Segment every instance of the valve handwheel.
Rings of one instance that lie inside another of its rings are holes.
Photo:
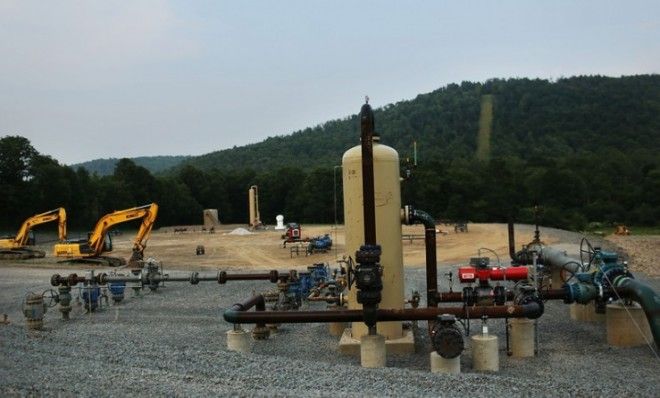
[[[594,260],[597,256],[596,251],[592,245],[586,237],[581,239],[580,248],[580,259],[582,264],[583,272],[587,272],[589,271]]]
[[[560,271],[560,277],[563,283],[567,283],[574,278],[577,273],[580,273],[585,272],[585,267],[581,264],[576,261],[570,261],[563,265]],[[578,267],[576,267],[576,272],[572,272],[566,269],[565,266],[570,264],[574,264]]]
[[[59,302],[59,295],[55,290],[51,289],[46,289],[42,294],[43,300],[47,307],[51,308],[58,304]]]

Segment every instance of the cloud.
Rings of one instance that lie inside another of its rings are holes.
[[[199,52],[199,45],[188,34],[187,22],[178,16],[167,1],[159,0],[135,1],[12,1],[0,0],[0,60],[0,82],[30,86],[36,83],[52,87],[63,87],[73,84],[85,87],[103,85],[138,67],[157,62],[166,62],[191,56]]]

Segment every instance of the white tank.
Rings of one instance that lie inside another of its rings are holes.
[[[276,218],[276,225],[275,230],[283,230],[285,229],[284,222],[284,216],[282,215],[277,215]]]
[[[403,260],[402,248],[400,174],[399,155],[393,148],[378,143],[378,137],[374,137],[373,154],[374,161],[376,240],[382,247],[381,264],[383,268],[383,281],[382,300],[378,308],[400,309],[404,307]],[[364,231],[362,185],[361,146],[357,145],[345,152],[342,161],[344,213],[346,240],[346,252],[354,259],[356,250],[364,243]],[[397,339],[403,336],[402,322],[379,322],[377,326],[378,333],[389,339]],[[351,327],[353,338],[360,338],[369,332],[364,322],[354,322]],[[357,289],[353,286],[348,295],[348,309],[362,309],[356,298]]]

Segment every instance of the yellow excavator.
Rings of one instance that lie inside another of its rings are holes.
[[[143,219],[133,244],[133,251],[130,261],[131,265],[142,259],[144,250],[157,216],[158,206],[155,202],[151,204],[112,212],[102,217],[97,223],[87,239],[63,242],[54,246],[54,254],[58,257],[68,257],[61,262],[88,263],[113,266],[121,266],[126,264],[125,258],[102,256],[103,253],[112,251],[112,240],[108,231],[115,225],[135,220]]]
[[[58,220],[58,229],[59,241],[62,242],[66,240],[66,212],[64,208],[59,208],[29,217],[23,222],[16,236],[0,238],[0,259],[7,259],[11,260],[37,258],[41,258],[45,257],[45,252],[41,250],[33,249],[27,247],[30,243],[34,244],[32,228],[38,225]]]

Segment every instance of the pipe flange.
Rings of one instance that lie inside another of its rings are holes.
[[[272,283],[277,283],[279,279],[279,274],[277,270],[271,270],[269,273],[269,281]]]
[[[51,276],[51,278],[50,282],[52,286],[59,286],[61,283],[61,278],[59,274],[55,274]]]
[[[217,279],[219,284],[225,284],[227,281],[227,275],[226,271],[220,271],[218,274]]]
[[[78,276],[74,273],[72,274],[70,274],[66,279],[66,284],[70,286],[75,286],[78,282]]]

